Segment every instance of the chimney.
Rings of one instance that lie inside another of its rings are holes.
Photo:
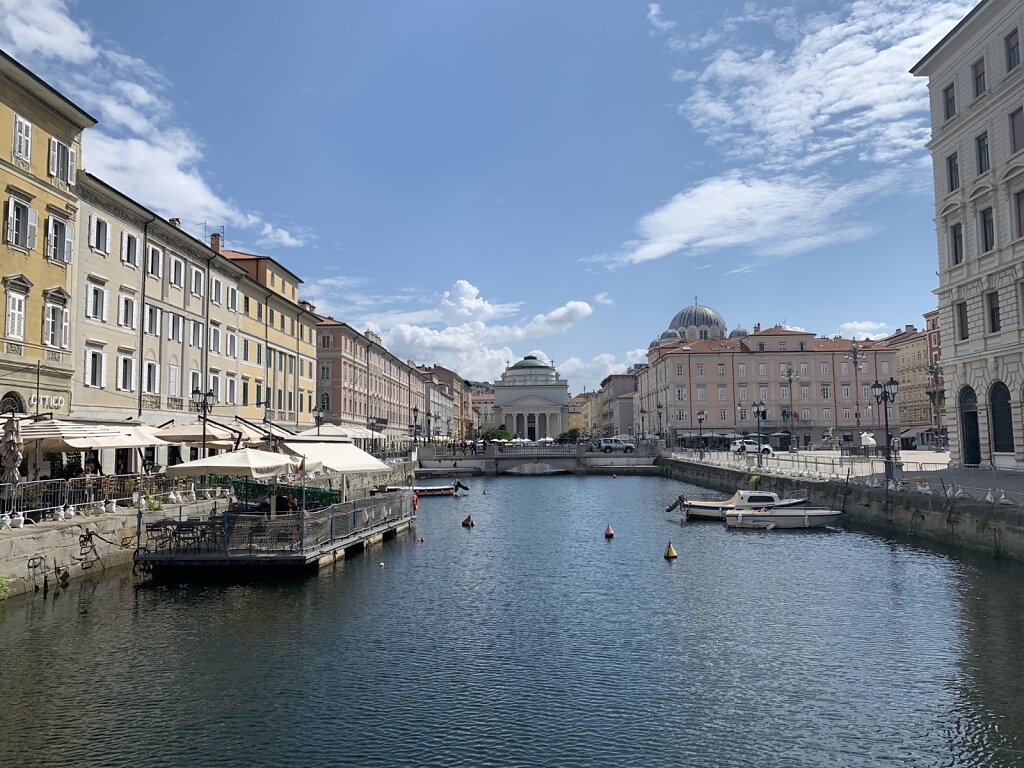
[[[181,228],[181,222],[180,218],[174,217],[169,219],[169,223],[176,228]]]
[[[911,334],[916,332],[916,327],[912,324],[906,324],[905,326],[904,333]]]
[[[761,328],[760,323],[756,323],[753,330],[754,333],[757,333],[761,331]]]
[[[221,253],[223,237],[221,233],[216,232],[210,235],[210,243],[211,249],[217,253]]]

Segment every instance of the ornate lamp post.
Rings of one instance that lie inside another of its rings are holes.
[[[320,405],[314,410],[313,414],[315,419],[317,430],[317,435],[320,436],[320,428],[322,423],[324,419],[324,415],[326,412],[322,405]]]
[[[940,393],[939,384],[942,373],[942,368],[938,363],[934,363],[928,366],[927,370],[932,382],[932,390],[930,398],[934,415],[934,421],[936,425],[936,438],[934,444],[934,451],[939,452],[943,451],[941,432],[942,434],[942,428],[940,404]]]
[[[762,465],[761,436],[761,420],[765,403],[762,399],[752,404],[756,410],[758,447],[757,450],[757,462],[759,469]]]
[[[888,405],[895,402],[898,389],[898,382],[892,377],[883,385],[876,380],[870,388],[879,406],[883,409],[885,428],[885,473],[887,482],[894,479],[889,429]]]
[[[860,393],[858,376],[859,372],[860,362],[866,355],[860,348],[856,342],[852,343],[851,350],[844,356],[854,364],[855,398],[855,411],[856,427],[859,432],[861,428],[861,417],[859,405],[859,397]]]
[[[647,411],[645,408],[641,407],[640,412],[640,419],[641,439],[646,439],[645,418]]]
[[[426,421],[426,432],[427,436],[426,441],[428,443],[432,443],[432,425],[431,420],[433,417],[432,411],[428,411],[425,415]]]
[[[202,450],[204,457],[206,454],[207,430],[207,421],[209,412],[211,411],[216,398],[212,390],[209,390],[205,393],[201,392],[197,386],[191,394],[191,398],[199,413],[202,424]]]
[[[657,432],[659,440],[663,438],[663,420],[662,418],[663,406],[660,401],[656,404],[656,408],[658,419],[658,430]]]
[[[699,458],[702,462],[704,458],[704,445],[702,435],[702,427],[706,417],[706,413],[702,410],[697,413],[697,417],[699,432]]]
[[[412,410],[414,419],[414,426],[413,434],[414,440],[414,446],[418,444],[418,431],[419,433],[418,424],[419,410],[418,406],[413,406]]]

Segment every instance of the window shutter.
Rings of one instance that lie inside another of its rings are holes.
[[[47,218],[45,225],[45,231],[44,235],[45,243],[45,253],[47,258],[56,259],[57,255],[56,239],[54,229],[55,231],[53,216]]]
[[[54,319],[53,310],[50,305],[46,305],[44,309],[44,330],[43,343],[49,346],[54,336],[55,329],[54,326]]]
[[[69,159],[68,178],[67,180],[70,185],[74,185],[76,183],[77,157],[77,152],[74,148],[69,148]]]
[[[38,212],[32,208],[28,208],[27,250],[34,250],[36,246],[37,233],[38,227]]]
[[[85,355],[85,380],[84,382],[85,386],[92,386],[92,374],[93,354],[91,350],[86,350]]]
[[[51,137],[49,141],[49,159],[48,172],[50,176],[55,176],[57,171],[57,141]]]
[[[124,373],[125,367],[125,358],[119,355],[117,359],[117,364],[115,374],[115,388],[119,391],[124,391],[125,389]]]
[[[117,322],[118,326],[125,326],[125,311],[126,297],[122,296],[119,296],[118,301],[118,317]]]
[[[110,226],[108,222],[104,229],[104,241],[102,250],[109,255],[110,249]]]
[[[103,302],[102,311],[102,315],[100,319],[105,322],[108,320],[108,302],[109,298],[107,290],[103,290],[102,293]]]
[[[87,286],[87,317],[94,317],[96,309],[94,304],[95,292],[91,286]]]
[[[155,335],[159,336],[161,327],[161,311],[158,307],[155,311]]]
[[[69,328],[70,326],[70,314],[68,309],[64,308],[62,312],[61,347],[65,349],[69,348],[70,334]]]
[[[139,306],[138,301],[132,300],[132,318],[131,327],[133,330],[138,328],[138,322]]]
[[[136,389],[135,376],[136,378],[136,361],[133,357],[130,360],[130,390],[133,391]]]
[[[101,357],[101,376],[99,386],[104,389],[106,385],[107,375],[107,354],[102,352]]]
[[[195,325],[195,321],[189,319],[188,324],[189,345],[194,347],[195,333],[194,329]]]
[[[66,264],[70,264],[73,258],[74,238],[74,227],[69,222],[65,226],[65,240],[64,261]]]
[[[158,363],[154,365],[154,394],[160,394],[160,366]]]
[[[7,235],[6,239],[8,243],[13,243],[15,239],[16,228],[15,211],[15,206],[13,198],[8,199],[7,228]]]
[[[122,230],[121,237],[121,261],[124,263],[128,261],[128,235],[127,231]]]
[[[91,248],[96,248],[96,218],[90,214],[89,217],[89,236],[88,243]]]

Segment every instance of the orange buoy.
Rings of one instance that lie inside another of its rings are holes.
[[[668,560],[674,559],[678,557],[677,553],[670,540],[669,541],[664,554],[664,558]]]
[[[612,539],[614,536],[614,532],[612,526],[608,524],[604,532],[604,537],[607,539]]]

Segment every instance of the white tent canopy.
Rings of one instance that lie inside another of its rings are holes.
[[[107,448],[125,448],[140,447],[164,444],[152,433],[137,425],[116,426],[65,421],[52,419],[45,419],[21,424],[21,439],[25,443],[40,441],[42,450],[72,451]]]
[[[201,443],[204,438],[203,424],[201,420],[190,423],[180,424],[158,430],[157,434],[162,439],[172,443]],[[205,436],[207,444],[211,445],[216,441],[222,441],[224,445],[229,442],[233,444],[238,435],[229,429],[210,422],[206,424]]]
[[[286,440],[284,446],[287,451],[306,456],[307,462],[314,461],[321,463],[324,469],[340,473],[349,473],[389,471],[389,466],[349,442],[309,442],[298,440]]]
[[[357,433],[357,428],[347,427],[335,424],[327,423],[299,432],[298,435],[303,436],[310,436],[332,438],[346,438],[350,439],[362,436]]]
[[[228,452],[186,463],[167,467],[166,474],[171,477],[178,477],[208,475],[224,475],[255,478],[271,478],[286,474],[295,474],[303,470],[303,457],[269,452],[248,448],[244,448],[236,451]],[[320,463],[307,457],[305,461],[305,469],[310,472],[321,467]]]

